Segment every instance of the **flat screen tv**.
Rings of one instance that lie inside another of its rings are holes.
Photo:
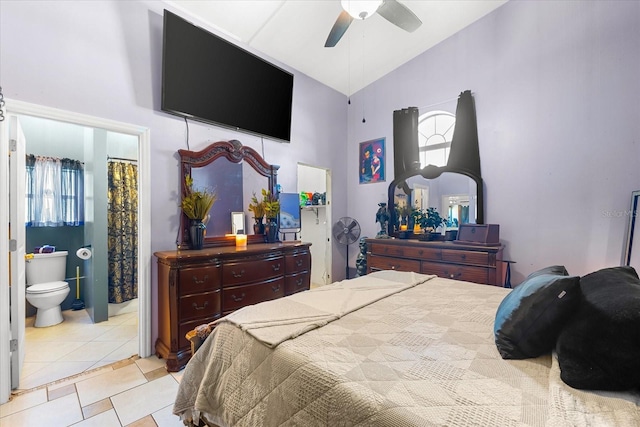
[[[290,142],[290,136],[293,87],[293,75],[286,71],[166,10],[164,14],[162,82],[162,96],[161,107],[163,111],[180,116],[254,134],[276,140]]]

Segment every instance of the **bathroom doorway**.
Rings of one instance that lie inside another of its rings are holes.
[[[149,140],[149,130],[144,128],[31,104],[7,100],[5,117],[16,116],[28,124],[26,148],[28,153],[30,148],[29,141],[30,133],[46,132],[46,126],[74,126],[82,129],[82,137],[78,143],[90,156],[89,179],[104,186],[103,206],[106,206],[106,179],[98,179],[99,173],[96,168],[99,162],[94,162],[97,152],[107,156],[107,148],[112,140],[122,138],[134,141],[134,154],[138,169],[138,208],[139,226],[137,232],[137,250],[138,302],[136,312],[132,313],[131,307],[118,314],[118,323],[126,317],[129,341],[135,340],[135,349],[133,353],[145,357],[151,354],[150,283],[150,244],[149,221],[150,217]],[[73,315],[65,316],[66,328],[74,329],[72,323],[77,320],[84,328],[87,323],[95,324],[102,332],[116,323],[108,321],[108,307],[106,300],[102,301],[102,294],[107,295],[107,279],[84,261],[82,275],[94,284],[85,285],[83,295],[88,301],[86,310],[74,311]],[[89,240],[94,257],[101,257],[106,265],[107,253],[107,236],[97,238],[96,232]],[[106,213],[98,208],[94,209],[88,215],[89,233],[94,232],[96,217],[101,216],[106,218]],[[72,298],[76,299],[76,270],[67,268],[67,280],[70,285]],[[0,307],[3,311],[11,305],[5,292],[0,292]],[[3,379],[8,370],[18,370],[23,367],[3,364],[0,374]],[[0,341],[9,342],[9,331],[3,325],[0,329]],[[115,344],[102,343],[94,345],[94,349],[101,348],[103,352]],[[6,257],[10,249],[0,244],[0,256]],[[35,331],[40,335],[48,333],[55,334],[52,328],[50,333],[41,328]],[[75,249],[69,247],[69,258],[76,258]],[[41,154],[65,158],[63,153]],[[28,128],[39,121],[42,129]],[[3,380],[2,402],[6,394],[5,385]],[[120,152],[112,152],[112,157],[121,157]],[[85,243],[87,239],[85,229],[84,236],[80,240]],[[26,246],[27,252],[33,251],[32,245]],[[67,365],[78,364],[76,360],[71,360]],[[71,246],[84,246],[72,241]],[[29,360],[28,345],[25,360]],[[69,376],[71,371],[63,372],[64,376]],[[86,194],[87,199],[93,198],[92,194]],[[66,145],[75,145],[66,140]],[[130,336],[135,328],[135,337]],[[124,339],[123,334],[116,339]],[[70,330],[61,334],[73,333]],[[110,341],[107,335],[103,340]],[[134,348],[130,343],[128,349]],[[46,144],[53,147],[57,144]],[[26,312],[21,316],[28,317]],[[9,348],[9,353],[15,350]]]

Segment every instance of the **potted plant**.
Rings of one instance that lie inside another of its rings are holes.
[[[277,219],[280,212],[280,203],[276,195],[272,194],[269,190],[262,189],[262,193],[263,199],[262,203],[267,221],[265,227],[265,233],[267,238],[267,242],[272,243],[277,241],[278,223]]]
[[[425,231],[428,240],[435,240],[439,237],[437,231],[436,233],[437,228],[441,226],[446,223],[445,219],[441,217],[436,208],[430,207],[425,211],[423,211],[419,219],[419,224],[421,228]]]
[[[190,222],[189,232],[191,249],[201,249],[203,245],[204,237],[206,226],[204,221],[216,200],[217,197],[214,191],[206,189],[194,189],[193,184],[193,178],[189,175],[185,175],[185,193],[181,201],[180,206],[185,215],[189,218]]]
[[[254,192],[250,203],[248,208],[253,214],[255,223],[253,227],[254,229],[254,234],[264,234],[265,228],[263,221],[265,214],[264,204],[263,201],[258,201],[256,194]]]

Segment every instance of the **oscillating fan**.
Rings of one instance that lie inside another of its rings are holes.
[[[332,233],[337,242],[346,246],[346,278],[349,279],[349,245],[357,241],[361,232],[360,226],[355,219],[348,217],[342,217],[332,226]]]

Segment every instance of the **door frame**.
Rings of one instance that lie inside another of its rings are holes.
[[[150,132],[149,128],[83,114],[10,99],[6,99],[3,126],[7,126],[7,118],[11,115],[25,115],[75,124],[134,136],[138,138],[138,177],[139,181],[138,202],[138,303],[138,351],[140,358],[148,357],[152,352],[151,333],[151,285],[150,178]],[[4,356],[9,354],[9,323],[8,312],[10,302],[8,286],[0,285],[0,312],[4,313],[0,319],[0,376],[2,384],[6,384],[5,375],[10,373],[8,358]],[[0,271],[7,271],[9,249],[8,230],[0,229]],[[0,201],[8,196],[8,169],[8,156],[2,156],[0,163],[0,173],[2,184],[0,188]],[[0,402],[4,403],[11,392],[3,386],[0,392]],[[8,141],[1,137],[0,152],[8,153]],[[4,208],[0,214],[0,224],[8,223],[8,214]]]

